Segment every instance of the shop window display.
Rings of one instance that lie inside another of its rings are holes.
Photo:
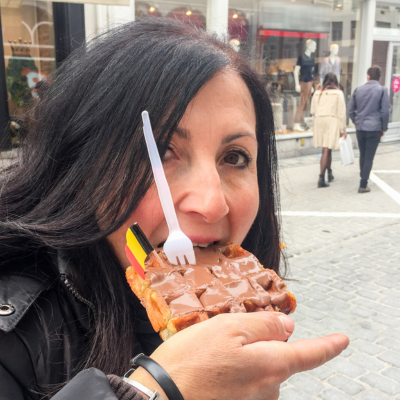
[[[11,122],[12,143],[18,143],[21,128],[22,116],[30,102],[38,100],[38,94],[36,90],[38,83],[47,77],[56,67],[55,59],[54,32],[52,12],[52,4],[48,2],[33,1],[26,4],[20,3],[18,7],[1,6],[1,18],[3,33],[3,40],[8,98],[8,105]]]
[[[342,0],[339,6],[328,0],[324,1],[299,0],[294,3],[289,0],[280,1],[263,1],[258,16],[258,26],[253,43],[254,51],[252,55],[255,66],[264,77],[272,97],[275,116],[276,134],[312,131],[313,118],[310,114],[310,106],[313,93],[317,89],[328,72],[336,73],[347,104],[357,84],[357,78],[352,71],[358,71],[355,65],[360,33],[358,22],[360,18],[359,1]],[[349,120],[348,127],[352,126]]]

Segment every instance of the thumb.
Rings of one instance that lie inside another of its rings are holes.
[[[236,329],[231,332],[240,337],[241,345],[246,345],[261,341],[269,341],[273,340],[280,341],[284,341],[290,337],[294,330],[295,325],[292,319],[285,314],[272,312],[261,311],[254,313],[241,313],[235,314],[236,318]]]

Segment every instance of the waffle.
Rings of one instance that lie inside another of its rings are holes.
[[[223,247],[195,248],[196,265],[173,266],[168,261],[164,253],[159,251],[159,261],[151,253],[146,261],[145,279],[142,279],[132,266],[126,270],[126,278],[131,288],[146,309],[148,315],[153,328],[158,332],[164,341],[180,330],[222,313],[268,311],[278,311],[287,314],[294,312],[296,305],[296,300],[293,294],[287,290],[284,281],[272,270],[264,269],[255,256],[237,245],[229,244]]]

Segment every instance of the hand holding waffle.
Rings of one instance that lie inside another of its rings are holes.
[[[279,385],[293,374],[318,367],[341,353],[348,346],[348,337],[339,334],[331,335],[324,338],[301,340],[287,343],[283,342],[291,335],[294,329],[294,322],[286,315],[270,312],[258,312],[254,313],[222,314],[198,324],[189,327],[173,336],[160,346],[151,356],[165,369],[177,385],[185,400],[200,400],[216,398],[220,400],[277,400],[279,396]],[[143,369],[138,369],[131,377],[153,390],[157,389],[155,382]]]

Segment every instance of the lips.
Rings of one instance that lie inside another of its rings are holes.
[[[219,244],[217,243],[221,240],[216,238],[211,238],[203,239],[196,237],[189,237],[193,244],[193,247],[197,247],[204,248],[208,247],[212,245]],[[165,242],[166,241],[163,241],[156,246],[156,248],[161,248],[164,246]]]

